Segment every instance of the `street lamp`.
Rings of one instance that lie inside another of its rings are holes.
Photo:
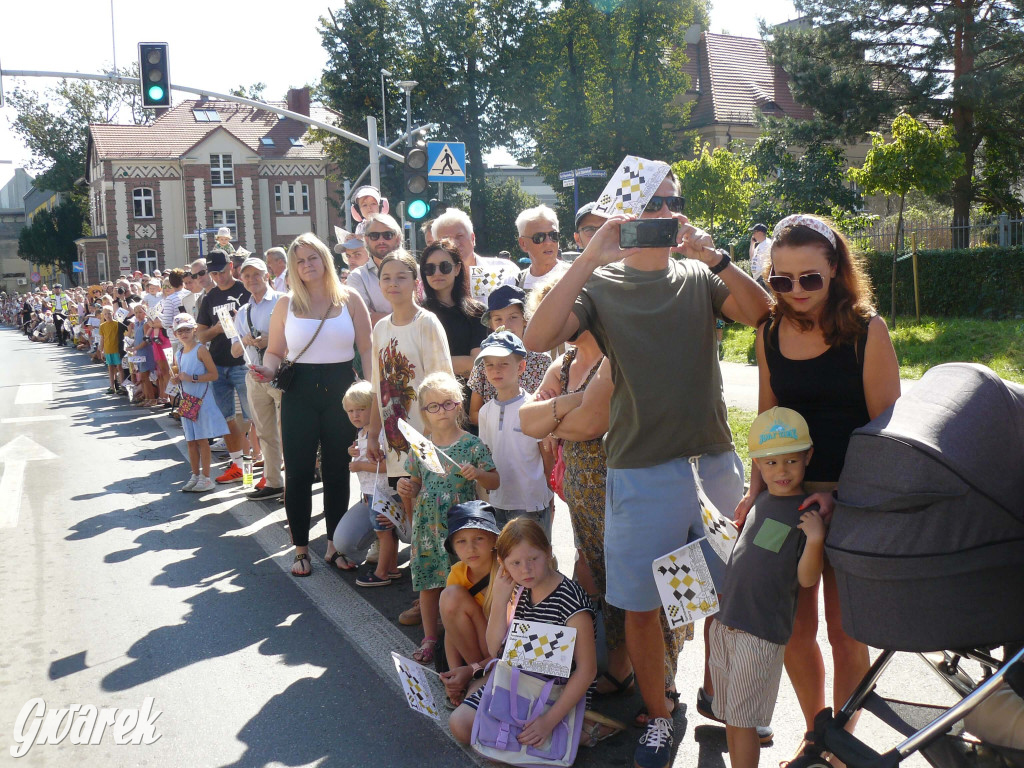
[[[418,85],[418,81],[408,80],[404,80],[397,83],[398,87],[405,92],[406,100],[406,125],[407,123],[406,140],[408,146],[411,141],[412,124],[411,111],[411,92],[414,87]]]
[[[385,85],[384,80],[385,76],[391,77],[393,73],[384,68],[381,68],[380,73],[381,81],[382,103],[382,133],[385,147],[387,144],[386,107],[386,102]]]

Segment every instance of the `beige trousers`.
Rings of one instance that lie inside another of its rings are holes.
[[[247,395],[250,414],[258,436],[264,460],[263,476],[266,480],[267,487],[280,488],[284,486],[281,469],[282,459],[281,426],[281,391],[273,387],[267,382],[259,382],[249,373],[246,383]]]

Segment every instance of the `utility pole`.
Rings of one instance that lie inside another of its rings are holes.
[[[369,165],[370,169],[371,185],[379,191],[380,187],[379,150],[377,139],[377,120],[372,116],[367,116],[367,136],[369,152]]]
[[[413,88],[418,85],[418,81],[408,80],[404,80],[397,83],[400,89],[404,91],[406,99],[406,143],[407,149],[412,147],[413,143],[412,138],[411,94]],[[410,251],[415,253],[417,243],[416,222],[411,220],[410,227]]]

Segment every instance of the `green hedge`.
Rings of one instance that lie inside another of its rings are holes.
[[[1024,317],[1024,247],[1009,248],[986,248],[955,250],[922,250],[918,252],[919,285],[921,313],[934,316],[991,318]],[[890,313],[892,262],[892,252],[870,252],[864,255],[875,294],[876,307],[886,316]],[[897,314],[903,317],[914,315],[913,271],[911,258],[907,258],[896,265],[897,286],[896,290]]]

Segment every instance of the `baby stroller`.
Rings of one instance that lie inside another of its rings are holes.
[[[1003,381],[983,365],[948,364],[933,368],[887,412],[853,433],[839,486],[837,503],[826,542],[826,553],[836,572],[844,630],[854,638],[883,651],[840,712],[821,711],[803,754],[790,763],[791,768],[828,768],[822,755],[829,752],[851,768],[891,768],[916,752],[937,768],[998,768],[1024,765],[1024,752],[1011,745],[966,739],[961,721],[993,695],[1009,693],[1012,705],[1024,713],[1024,670],[1024,408],[1024,387]],[[896,652],[916,652],[962,699],[950,709],[884,699],[875,692],[876,684]],[[905,740],[886,753],[879,753],[842,728],[861,709],[871,712],[904,736]]]

